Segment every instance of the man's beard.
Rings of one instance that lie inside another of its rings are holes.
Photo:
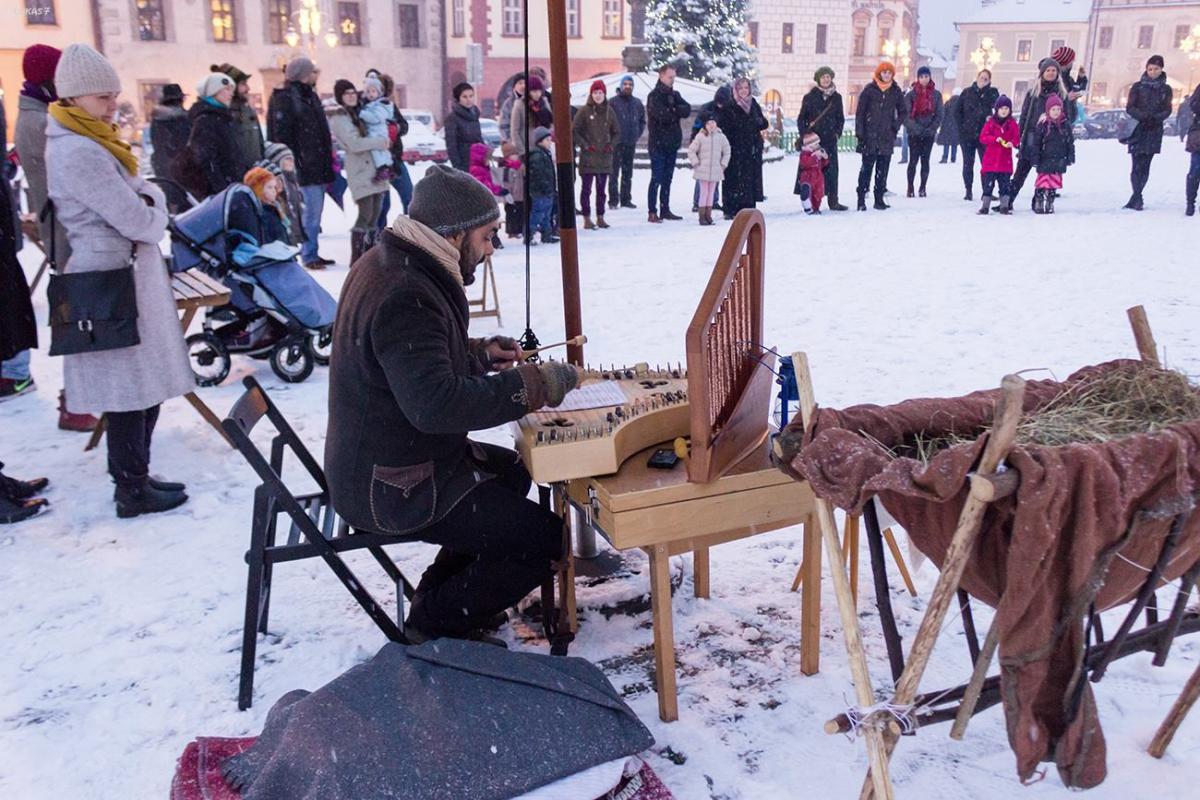
[[[633,87],[622,87],[621,94],[625,96],[631,96],[633,93]]]
[[[471,250],[462,250],[460,254],[459,264],[463,285],[468,286],[474,283],[476,269],[478,265],[483,259],[478,253]]]

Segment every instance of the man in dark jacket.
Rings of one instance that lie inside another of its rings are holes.
[[[857,152],[863,155],[857,189],[858,211],[866,211],[865,197],[870,188],[872,171],[875,177],[874,194],[874,208],[881,211],[890,208],[884,201],[890,164],[897,134],[903,125],[906,117],[904,94],[894,82],[895,68],[890,62],[882,62],[875,70],[873,81],[867,84],[861,92],[856,113]]]
[[[221,72],[211,72],[197,85],[198,97],[188,112],[191,130],[187,146],[191,153],[191,161],[197,171],[184,184],[201,199],[217,194],[231,184],[239,182],[249,167],[242,162],[242,152],[238,144],[237,123],[232,115],[230,105],[235,87],[231,78]]]
[[[673,87],[676,71],[669,65],[663,65],[658,72],[659,78],[655,87],[647,97],[646,114],[649,133],[648,142],[651,170],[651,176],[648,193],[648,221],[657,224],[663,220],[678,220],[683,219],[670,211],[670,191],[678,151],[682,143],[682,131],[680,122],[691,114],[691,107]]]
[[[288,145],[295,158],[298,177],[304,199],[304,217],[302,224],[306,238],[301,251],[302,262],[308,267],[332,265],[333,261],[319,256],[318,239],[326,185],[334,180],[332,139],[321,100],[315,90],[319,72],[308,57],[298,56],[287,65],[284,84],[273,91],[268,108],[268,140]]]
[[[631,189],[634,157],[636,145],[646,127],[646,112],[643,103],[633,95],[634,81],[632,75],[625,75],[621,80],[616,95],[609,103],[617,116],[620,132],[619,141],[615,148],[609,190],[609,207],[614,209],[618,206],[635,209],[636,205],[632,202]]]
[[[220,72],[229,76],[235,82],[235,92],[229,108],[236,124],[238,146],[242,155],[242,160],[247,169],[264,158],[265,146],[262,130],[257,113],[249,100],[249,74],[228,63],[211,66],[212,72]]]
[[[465,81],[453,86],[454,105],[444,121],[444,135],[449,158],[454,167],[462,171],[468,171],[470,166],[470,145],[483,142],[479,118],[479,111],[475,103],[475,92],[473,86]]]
[[[981,161],[985,147],[979,143],[979,137],[999,98],[999,91],[991,85],[992,76],[990,70],[982,68],[977,75],[975,82],[964,89],[955,110],[954,115],[963,156],[962,175],[965,191],[964,200],[973,200],[973,187],[976,155]]]
[[[1172,114],[1172,90],[1168,83],[1164,68],[1164,58],[1160,55],[1154,55],[1147,62],[1144,74],[1138,82],[1133,84],[1129,92],[1126,111],[1137,123],[1132,133],[1121,142],[1127,144],[1132,162],[1131,176],[1132,194],[1124,208],[1143,211],[1144,205],[1142,193],[1148,180],[1151,163],[1155,155],[1161,152],[1164,123]]]
[[[155,176],[171,177],[171,164],[188,143],[191,130],[191,121],[187,112],[183,107],[185,96],[179,84],[167,84],[163,89],[161,98],[151,114],[150,141],[153,149],[151,162]],[[176,213],[184,208],[187,200],[172,183],[162,187],[171,211]]]
[[[848,208],[838,202],[838,141],[842,134],[845,122],[843,99],[834,84],[835,71],[827,66],[822,66],[814,73],[814,85],[803,99],[797,122],[799,135],[798,144],[802,141],[804,133],[813,132],[819,136],[822,147],[830,159],[823,171],[829,210],[844,211]]]
[[[436,164],[416,186],[409,216],[398,216],[378,245],[360,259],[344,285],[334,328],[325,462],[333,505],[354,528],[427,541],[443,548],[418,584],[405,630],[413,642],[444,636],[472,638],[496,622],[496,617],[552,575],[552,562],[561,557],[562,520],[526,497],[531,481],[515,452],[469,441],[467,432],[499,426],[547,405],[556,406],[578,381],[577,369],[564,363],[522,364],[520,345],[508,337],[468,338],[469,307],[463,286],[473,283],[476,266],[491,254],[499,213],[493,194],[467,173]]]

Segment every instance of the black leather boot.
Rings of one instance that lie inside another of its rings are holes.
[[[1190,217],[1195,215],[1197,195],[1200,190],[1200,175],[1196,175],[1187,177],[1186,186],[1186,207],[1185,214]]]
[[[118,518],[130,518],[145,514],[164,512],[184,504],[189,498],[183,491],[165,491],[154,488],[146,478],[139,481],[118,484],[114,495]]]
[[[857,211],[866,211],[867,209],[865,198],[865,192],[859,191],[857,194]]]

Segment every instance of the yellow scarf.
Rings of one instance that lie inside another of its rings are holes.
[[[138,160],[132,153],[131,145],[119,138],[119,128],[114,124],[106,123],[98,119],[79,107],[63,105],[62,100],[49,105],[49,115],[70,131],[91,139],[105,147],[133,177],[138,174]]]

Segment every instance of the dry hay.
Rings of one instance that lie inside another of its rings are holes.
[[[1182,372],[1145,365],[1135,362],[1111,369],[1094,378],[1076,383],[1033,412],[1024,415],[1019,423],[1016,440],[1017,445],[1054,447],[1078,443],[1089,444],[1109,442],[1126,436],[1151,433],[1176,425],[1200,420],[1200,389]],[[991,426],[969,434],[953,432],[917,433],[897,449],[875,442],[894,457],[913,457],[927,464],[940,450],[974,441]]]

